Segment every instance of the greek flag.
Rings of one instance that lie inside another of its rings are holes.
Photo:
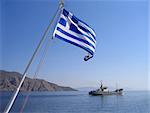
[[[81,48],[88,52],[88,54],[89,55],[85,56],[84,60],[86,61],[91,58],[93,57],[95,51],[96,45],[96,35],[93,29],[88,25],[87,24],[76,17],[71,13],[64,9],[62,11],[59,19],[53,34],[54,35],[52,36],[65,41]]]

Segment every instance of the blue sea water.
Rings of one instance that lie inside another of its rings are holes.
[[[150,113],[150,92],[146,91],[131,91],[125,92],[123,96],[118,96],[114,95],[108,96],[92,96],[88,95],[88,92],[83,92],[77,91],[71,92],[67,91],[69,92],[31,92],[27,103],[24,110],[24,113]],[[20,110],[25,97],[28,93],[20,93],[11,111],[11,113],[18,113]],[[5,92],[0,92],[0,112],[3,112],[4,109],[9,99],[10,99],[11,93]]]

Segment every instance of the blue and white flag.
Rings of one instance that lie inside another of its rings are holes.
[[[88,56],[87,56],[83,59],[86,61],[91,58],[93,57],[95,51],[96,45],[96,35],[93,29],[88,25],[87,24],[76,17],[71,13],[64,9],[63,9],[55,29],[53,35],[53,37],[55,37],[65,41],[81,48],[87,51],[88,52]]]

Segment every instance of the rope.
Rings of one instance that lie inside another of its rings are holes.
[[[53,39],[53,37],[48,39],[45,47],[44,50],[43,54],[37,67],[33,77],[32,76],[33,79],[37,78],[37,77],[39,73],[40,69],[44,63],[47,52],[48,54],[48,49],[50,41],[50,39]],[[23,113],[23,111],[28,101],[30,94],[31,91],[33,86],[34,86],[35,82],[33,84],[32,83],[30,87],[32,88],[29,88],[29,89],[24,101],[20,110],[20,113]],[[52,20],[52,23],[57,14],[59,10],[60,7],[60,9],[63,8],[64,4],[61,0],[60,3],[60,5],[57,10]]]
[[[48,40],[44,49],[44,51],[39,63],[34,74],[33,79],[37,78],[38,74],[40,69],[44,63],[47,52],[48,54],[48,49],[50,41],[50,37],[49,40]],[[20,113],[23,113],[23,111],[26,105],[29,98],[30,94],[31,91],[33,86],[35,85],[35,81],[32,85],[31,83],[31,86],[28,86],[32,88],[30,88],[29,88],[28,92],[22,105],[22,109],[21,107]]]
[[[32,56],[31,59],[30,59],[28,64],[27,65],[23,74],[23,76],[21,80],[19,85],[14,94],[11,98],[4,111],[4,113],[9,113],[9,112],[11,109],[14,103],[17,96],[24,81],[26,76],[26,74],[30,66],[33,61],[33,59],[34,59],[42,44],[46,37],[48,30],[49,32],[50,27],[53,22],[54,18],[55,18],[57,13],[57,12],[60,10],[58,9],[63,7],[63,4],[60,4],[60,5],[57,10],[57,11],[49,24],[44,33],[39,43]]]

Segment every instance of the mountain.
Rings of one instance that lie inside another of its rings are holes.
[[[28,90],[33,91],[76,91],[76,90],[70,87],[59,86],[59,85],[52,83],[49,82],[41,79],[32,79],[28,77],[26,77],[24,82],[20,90],[21,91],[30,91]],[[23,75],[17,72],[10,72],[2,70],[0,70],[0,91],[13,91],[17,89],[17,87],[19,84],[21,80],[22,76]]]

